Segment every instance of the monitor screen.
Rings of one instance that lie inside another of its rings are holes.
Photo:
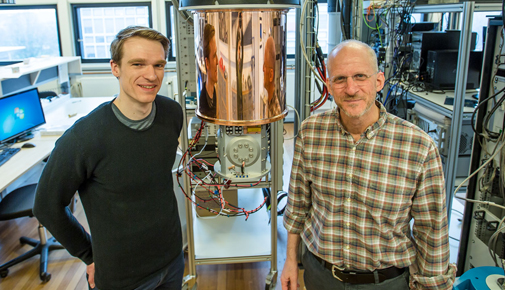
[[[45,124],[45,118],[41,102],[39,96],[37,88],[35,88],[6,97],[0,98],[0,144],[14,139],[28,133],[33,129],[41,125]]]

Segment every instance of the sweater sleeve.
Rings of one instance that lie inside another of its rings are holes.
[[[72,255],[79,258],[88,265],[93,263],[91,240],[90,236],[83,227],[76,219],[68,207],[72,198],[80,186],[87,178],[88,171],[85,156],[90,156],[81,150],[79,140],[76,138],[71,128],[58,140],[54,149],[44,169],[38,184],[33,212],[41,224],[47,228],[51,233],[68,251]]]

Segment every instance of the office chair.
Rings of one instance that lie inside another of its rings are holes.
[[[11,267],[40,253],[40,278],[44,283],[49,281],[51,278],[51,274],[47,272],[48,255],[50,251],[57,249],[65,249],[53,238],[47,239],[45,228],[39,223],[38,231],[40,240],[38,242],[37,240],[25,237],[20,237],[20,244],[28,244],[34,247],[34,248],[18,257],[0,266],[0,277],[4,278],[8,275],[10,266]],[[4,221],[24,217],[33,217],[32,209],[34,204],[37,184],[32,184],[15,189],[0,201],[0,221]]]
[[[46,99],[51,100],[59,95],[55,92],[51,91],[40,91],[39,94],[39,98],[42,99]]]

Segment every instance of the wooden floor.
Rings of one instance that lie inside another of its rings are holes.
[[[58,250],[52,252],[49,256],[48,272],[53,276],[47,284],[42,284],[39,278],[39,255],[11,268],[9,274],[6,278],[0,278],[0,290],[49,289],[53,290],[74,289],[84,290],[88,289],[85,274],[85,264],[69,255],[65,250]],[[235,289],[248,290],[265,289],[265,279],[270,270],[270,262],[251,263],[197,266],[197,285],[199,290],[224,289]],[[37,227],[39,222],[34,218],[22,218],[0,223],[0,263],[3,263],[29,250],[30,246],[21,246],[19,242],[19,236],[25,236],[38,239]],[[278,218],[278,244],[277,249],[278,257],[278,280],[276,289],[281,289],[279,279],[285,259],[287,233],[282,224],[282,217]],[[293,140],[288,140],[283,144],[288,158],[284,158],[284,190],[287,191],[293,153]],[[87,227],[86,219],[81,204],[77,200],[75,215],[80,222]],[[293,124],[285,124],[286,133],[285,138],[293,137]]]

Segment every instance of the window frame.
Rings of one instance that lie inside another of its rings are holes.
[[[60,30],[59,25],[58,11],[57,6],[56,4],[52,4],[32,5],[21,5],[17,4],[19,5],[0,5],[0,10],[22,10],[45,9],[54,9],[55,13],[56,25],[56,31],[58,38],[59,56],[62,56],[62,46]],[[1,61],[0,59],[0,66],[9,65],[21,62],[24,60],[14,61]]]
[[[109,63],[111,58],[99,58],[87,59],[83,57],[83,53],[79,39],[81,39],[80,30],[81,32],[81,23],[79,23],[78,14],[78,9],[83,8],[109,8],[114,7],[143,6],[147,6],[148,10],[149,18],[149,27],[153,29],[153,21],[152,6],[151,2],[126,2],[122,3],[75,3],[71,4],[72,21],[74,37],[75,55],[81,57],[81,63]]]
[[[287,46],[286,49],[286,58],[289,59],[295,59],[295,54],[297,53],[289,54],[287,51]],[[328,0],[319,0],[317,4],[328,4]],[[290,12],[294,12],[295,14],[295,22],[296,22],[296,9],[300,9],[302,8],[297,8],[295,9],[290,9],[288,13]],[[298,30],[299,23],[296,23],[295,24],[295,34],[296,34]],[[325,59],[327,57],[327,53],[323,53]],[[286,32],[286,39],[287,37],[287,30]],[[287,44],[287,38],[286,40],[286,46]],[[287,25],[287,20],[286,21],[286,27]],[[287,14],[286,13],[286,17],[287,19]],[[296,39],[296,35],[295,35],[295,39]],[[295,44],[296,46],[296,43]]]
[[[177,47],[176,41],[176,36],[172,34],[172,26],[175,26],[175,23],[172,21],[175,21],[175,17],[173,20],[170,12],[170,8],[174,5],[171,1],[165,1],[165,5],[166,25],[166,36],[170,41],[170,47],[168,57],[168,62],[175,62],[176,60],[176,52],[173,48],[172,50],[172,43],[174,46],[176,50]]]

